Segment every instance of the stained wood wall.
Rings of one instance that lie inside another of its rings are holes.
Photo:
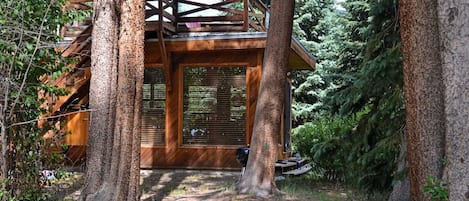
[[[166,78],[172,86],[171,89],[166,88],[166,92],[165,145],[157,146],[141,146],[141,168],[177,168],[200,169],[239,169],[240,165],[236,160],[235,151],[241,146],[188,146],[182,144],[182,97],[183,89],[182,84],[183,66],[242,66],[246,67],[246,142],[246,146],[250,143],[260,83],[262,67],[263,49],[256,48],[250,49],[238,49],[210,51],[202,47],[183,47],[179,46],[175,47],[168,46],[169,54],[169,72],[164,74],[170,77]],[[77,155],[81,155],[85,149],[88,127],[85,121],[87,113],[80,113],[68,118],[67,127],[73,134],[67,137],[66,142],[76,148],[71,149],[74,159],[77,160]],[[146,43],[145,50],[145,68],[163,68],[162,60],[159,47],[153,43]],[[284,158],[289,155],[282,153],[282,145],[278,146],[278,158]],[[198,50],[189,52],[184,48],[193,48]]]
[[[259,86],[262,57],[260,50],[229,50],[225,51],[207,51],[185,52],[172,52],[170,57],[172,71],[171,76],[172,90],[166,91],[166,145],[152,147],[148,146],[142,147],[141,158],[141,168],[179,168],[236,169],[240,168],[235,156],[236,149],[241,146],[192,146],[182,145],[182,79],[183,67],[188,66],[242,66],[246,67],[246,91],[247,95],[246,112],[246,128],[247,132],[246,139],[246,145],[249,144],[255,112],[255,106]],[[159,66],[160,59],[158,49],[153,47],[149,47],[146,52],[148,58],[145,63],[149,66]]]

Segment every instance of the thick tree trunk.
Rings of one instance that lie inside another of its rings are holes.
[[[445,179],[448,183],[449,195],[449,200],[460,201],[469,200],[469,101],[469,5],[467,0],[438,0],[438,16],[442,63],[443,69],[443,77],[445,88],[445,100],[446,128],[446,156]]]
[[[85,179],[86,183],[82,192],[82,198],[85,200],[93,200],[93,195],[97,194],[100,189],[104,184],[104,180],[105,174],[109,174],[110,162],[109,158],[111,153],[114,124],[115,93],[115,89],[113,87],[117,84],[115,79],[117,71],[116,67],[117,63],[118,17],[116,11],[116,6],[113,1],[99,0],[94,2],[94,8],[91,57],[91,72],[92,76],[90,82],[89,102],[90,108],[94,109],[90,116],[90,126],[88,139],[87,156],[87,170]]]
[[[111,180],[116,181],[117,191],[116,200],[138,200],[139,196],[138,189],[139,181],[140,145],[141,111],[143,94],[144,58],[144,0],[125,0],[121,7],[121,15],[119,39],[119,52],[117,96],[116,119],[116,123],[114,133],[115,137],[111,167],[111,171],[117,171],[116,177]]]
[[[144,60],[144,0],[100,1],[94,1],[94,14],[92,50],[92,75],[90,87],[90,107],[96,110],[92,113],[88,143],[88,154],[86,178],[86,183],[82,193],[82,200],[139,200],[138,186],[139,182],[140,136],[140,123]]]
[[[238,185],[241,193],[252,193],[261,197],[265,197],[273,193],[279,193],[274,181],[275,164],[277,153],[278,136],[281,132],[281,118],[283,109],[284,95],[284,87],[286,79],[288,59],[290,48],[292,29],[294,5],[294,0],[274,0],[271,5],[270,26],[268,31],[267,42],[264,58],[259,96],[257,104],[250,152],[248,161],[246,171]]]
[[[406,90],[407,125],[409,149],[409,165],[412,196],[412,200],[429,200],[423,194],[421,190],[428,176],[434,176],[440,180],[443,175],[443,166],[445,166],[443,180],[448,183],[449,200],[469,200],[469,162],[466,158],[469,154],[469,87],[469,29],[469,5],[463,0],[441,0],[437,1],[423,0],[421,1],[401,1],[401,20],[404,60],[404,67]]]
[[[430,0],[420,0],[414,1],[400,0],[400,19],[401,27],[402,47],[404,59],[404,88],[406,103],[406,128],[408,148],[408,160],[412,199],[420,201],[428,199],[423,194],[422,189],[428,177],[433,176],[437,178],[441,178],[443,165],[445,140],[444,139],[444,91],[441,62],[439,55],[440,46],[439,45],[437,15],[437,2]]]

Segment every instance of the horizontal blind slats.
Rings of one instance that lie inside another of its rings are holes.
[[[192,67],[188,68],[184,68],[184,93],[183,144],[188,145],[245,145],[246,133],[245,115],[246,109],[246,73],[244,67]]]
[[[165,144],[165,99],[166,101],[165,92],[165,84],[163,70],[160,68],[146,68],[144,76],[143,97],[142,119],[141,132],[141,144],[149,146],[159,146]]]

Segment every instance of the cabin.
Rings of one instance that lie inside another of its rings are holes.
[[[146,2],[145,50],[145,66],[141,140],[141,168],[231,169],[240,169],[240,165],[236,160],[236,149],[249,145],[252,134],[256,104],[260,83],[264,50],[266,46],[268,9],[262,0],[156,0]],[[54,120],[62,122],[61,128],[69,133],[65,138],[65,143],[70,145],[66,151],[67,158],[74,163],[85,157],[89,121],[88,96],[90,74],[90,53],[92,24],[88,21],[75,23],[62,28],[64,42],[62,53],[64,57],[75,57],[79,59],[78,63],[71,67],[70,72],[53,81],[45,77],[43,81],[68,89],[70,94],[63,96],[46,95],[47,101],[43,106],[50,109],[51,114],[68,114]],[[285,85],[285,93],[284,114],[282,120],[282,133],[278,133],[278,159],[285,159],[291,155],[290,131],[291,123],[291,82],[287,81]],[[288,70],[315,70],[315,58],[293,37],[292,39]],[[69,8],[84,9],[92,9],[89,0],[70,0]]]

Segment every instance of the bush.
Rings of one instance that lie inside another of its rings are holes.
[[[307,157],[313,160],[315,164],[315,168],[317,172],[323,172],[322,177],[331,180],[345,180],[345,175],[349,169],[347,163],[349,155],[348,150],[350,144],[349,140],[351,136],[353,129],[357,124],[356,118],[348,116],[344,117],[338,116],[329,116],[321,119],[314,123],[307,123],[298,127],[293,130],[293,134],[294,150]]]
[[[391,132],[387,132],[375,128],[374,122],[369,119],[375,115],[366,110],[353,115],[335,116],[326,116],[312,123],[307,123],[294,129],[292,134],[293,138],[293,148],[301,154],[311,159],[314,163],[313,171],[318,178],[342,182],[368,190],[373,191],[385,191],[390,189],[393,178],[400,140],[399,135],[396,135],[401,131]]]
[[[447,184],[442,181],[441,179],[437,179],[433,177],[428,177],[427,180],[426,184],[423,188],[424,193],[430,195],[431,199],[431,201],[448,201],[449,199],[449,195],[448,191]]]

